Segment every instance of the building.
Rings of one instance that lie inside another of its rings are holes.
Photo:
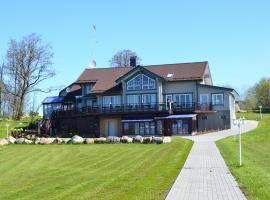
[[[64,135],[68,133],[97,137],[102,136],[141,135],[169,135],[192,134],[199,132],[230,128],[235,114],[235,100],[238,95],[234,89],[223,87],[214,86],[213,84],[208,62],[200,62],[173,64],[142,66],[137,66],[133,59],[133,66],[129,67],[103,68],[91,68],[85,69],[76,81],[66,88],[59,92],[59,96],[46,98],[43,102],[43,106],[44,120],[49,121],[51,130],[55,133]]]

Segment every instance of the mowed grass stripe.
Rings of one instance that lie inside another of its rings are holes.
[[[191,147],[192,142],[178,138],[174,138],[171,144],[156,145],[154,144],[119,144],[65,145],[51,145],[43,146],[33,145],[9,146],[4,150],[8,154],[0,153],[0,159],[7,161],[4,165],[10,166],[9,159],[5,156],[13,152],[15,156],[19,154],[14,149],[20,150],[20,157],[24,157],[27,152],[36,155],[31,159],[25,157],[25,161],[22,164],[14,162],[12,158],[12,163],[18,166],[8,174],[0,177],[0,189],[1,187],[0,199],[125,199],[126,197],[130,199],[136,199],[136,196],[142,199],[163,199],[177,175]],[[4,174],[2,170],[7,168],[6,167],[0,168],[0,173]]]
[[[123,171],[119,170],[122,169],[132,169],[137,168],[140,163],[144,162],[144,161],[143,157],[148,153],[149,153],[150,149],[136,156],[134,156],[127,152],[123,158],[124,159],[119,159],[115,162],[112,164],[106,166],[110,169],[109,171],[105,171],[102,173],[103,169],[99,169],[94,172],[101,174],[100,179],[101,180],[89,180],[84,182],[77,185],[71,189],[69,189],[67,193],[66,191],[62,197],[61,195],[61,199],[63,199],[67,198],[70,193],[76,193],[77,189],[79,193],[80,192],[78,189],[83,187],[92,188],[94,189],[89,191],[91,192],[87,192],[87,196],[91,198],[92,199],[96,199],[101,190],[105,189],[107,185],[109,185],[120,177],[124,175],[125,175],[125,171]],[[120,162],[121,160],[125,160],[125,159],[129,162]],[[132,156],[134,158],[132,159],[127,159],[128,158]],[[130,170],[125,170],[128,172],[132,171]],[[106,181],[102,181],[102,180],[106,178]],[[85,194],[81,195],[85,197]],[[77,197],[80,198],[80,196]],[[95,186],[94,188],[92,187]]]

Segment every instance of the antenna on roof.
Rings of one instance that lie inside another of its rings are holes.
[[[94,41],[92,50],[91,54],[92,60],[89,64],[88,68],[96,68],[96,64],[95,55],[94,55],[96,47],[98,42],[96,36],[96,25],[94,24],[92,25],[93,37],[93,41]]]

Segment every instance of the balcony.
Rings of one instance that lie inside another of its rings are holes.
[[[58,109],[55,113],[55,114],[63,116],[77,115],[86,114],[117,114],[138,113],[169,113],[169,107],[168,103],[152,103],[150,104],[120,104],[114,105],[112,104],[104,106],[91,106],[80,108],[75,108],[71,109],[65,108]],[[173,103],[171,112],[174,113],[184,113],[205,112],[209,112],[213,111],[212,105],[210,104],[200,104],[196,103],[192,102],[194,103]]]

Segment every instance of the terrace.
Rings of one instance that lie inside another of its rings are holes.
[[[56,114],[61,116],[79,115],[84,114],[95,114],[93,115],[100,114],[116,114],[139,113],[168,113],[169,111],[173,113],[192,113],[201,112],[199,113],[206,112],[214,112],[212,104],[202,104],[191,102],[193,103],[173,103],[170,110],[168,103],[161,103],[139,104],[114,104],[99,106],[89,106],[80,108],[74,107],[69,107],[63,106],[55,111]]]

